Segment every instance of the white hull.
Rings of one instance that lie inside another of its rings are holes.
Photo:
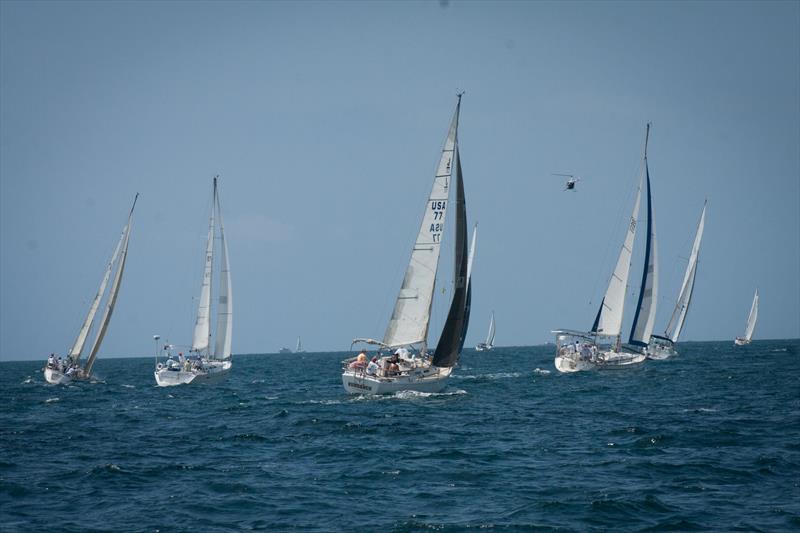
[[[68,384],[72,382],[72,377],[68,376],[57,370],[45,366],[44,373],[44,377],[47,382],[51,384]]]
[[[736,346],[740,346],[747,345],[751,343],[751,340],[744,338],[740,337],[736,337],[734,342]]]
[[[489,351],[493,349],[493,346],[485,343],[481,343],[475,346],[476,351]]]
[[[598,368],[608,368],[612,369],[617,368],[621,368],[644,362],[648,356],[644,353],[606,351],[599,354],[597,364]]]
[[[559,372],[568,373],[592,370],[596,368],[596,365],[592,362],[585,359],[581,359],[565,356],[556,356],[554,361],[555,367]]]
[[[647,359],[656,360],[665,360],[676,355],[678,353],[674,348],[674,344],[667,344],[663,341],[657,342],[651,340],[651,343],[647,346],[646,353]]]
[[[225,378],[231,369],[232,361],[223,361],[221,362],[210,362],[206,364],[204,370],[194,370],[188,371],[178,370],[170,370],[166,367],[155,371],[154,374],[157,385],[162,387],[189,384],[207,384],[219,382]]]
[[[408,374],[394,377],[380,377],[369,375],[359,370],[346,370],[342,375],[342,380],[345,390],[351,394],[390,394],[403,391],[412,391],[430,393],[437,393],[444,389],[452,368],[429,369],[413,371]]]

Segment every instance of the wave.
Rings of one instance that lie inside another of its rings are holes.
[[[485,379],[492,380],[518,378],[522,376],[522,373],[518,372],[501,372],[499,373],[493,373],[473,375],[457,375],[452,377],[456,379],[475,380]]]
[[[48,404],[57,402],[61,401],[59,397],[53,397],[55,398],[50,398],[46,399],[44,403]]]
[[[544,375],[548,375],[552,373],[550,372],[552,371],[543,369],[536,367],[533,371],[534,374]]]

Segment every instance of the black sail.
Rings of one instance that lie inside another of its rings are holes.
[[[467,236],[467,221],[463,180],[459,152],[456,144],[455,160],[456,164],[456,204],[455,227],[455,264],[453,297],[446,321],[436,347],[432,364],[439,367],[451,367],[455,365],[463,345],[468,326],[471,295],[470,284],[467,278],[469,258]]]

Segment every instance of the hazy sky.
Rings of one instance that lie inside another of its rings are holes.
[[[464,91],[460,140],[470,223],[480,222],[468,346],[485,337],[491,309],[496,310],[498,345],[530,345],[552,340],[551,328],[590,328],[624,235],[647,121],[653,121],[649,154],[662,274],[657,331],[663,331],[673,307],[704,199],[709,206],[695,294],[682,340],[732,339],[742,333],[754,290],[761,290],[761,310],[755,338],[800,338],[800,3],[796,2],[451,2],[0,2],[0,359],[38,359],[68,349],[87,310],[136,192],[140,192],[125,279],[101,357],[152,354],[155,332],[179,344],[191,340],[213,176],[220,174],[221,202],[229,240],[234,297],[234,353],[273,352],[301,335],[308,351],[345,350],[355,336],[382,337],[405,268],[459,88]],[[553,172],[573,172],[583,176],[576,193],[568,193]],[[638,291],[642,246],[637,242],[629,292]],[[443,265],[441,280],[450,279],[451,264]]]

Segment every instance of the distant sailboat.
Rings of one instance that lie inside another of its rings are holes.
[[[281,354],[292,354],[292,350],[290,348],[286,347],[281,347],[278,353]]]
[[[377,346],[379,351],[368,365],[366,349],[357,356],[343,361],[342,383],[347,393],[380,394],[409,390],[424,392],[437,392],[443,389],[461,352],[468,325],[471,297],[470,275],[475,239],[468,254],[466,207],[457,135],[461,96],[457,105],[442,152],[408,267],[382,342],[372,339],[354,339],[353,344],[361,343]],[[427,346],[436,275],[451,183],[455,185],[455,229],[454,288],[450,309],[432,358]]]
[[[44,370],[44,376],[47,382],[54,384],[66,384],[75,379],[88,380],[91,376],[91,372],[111,319],[119,291],[126,261],[132,223],[132,216],[138,196],[137,192],[126,223],[106,269],[99,288],[93,300],[88,313],[66,359],[62,361],[52,353]],[[116,269],[109,294],[96,336],[85,365],[81,366],[80,361],[82,352],[101,301],[105,293],[115,265]]]
[[[156,383],[160,386],[169,386],[194,383],[206,383],[223,379],[232,367],[231,352],[233,313],[231,279],[227,243],[224,232],[217,185],[217,176],[213,180],[213,194],[204,266],[204,272],[192,343],[188,358],[180,354],[178,361],[170,353],[165,364],[158,363],[154,373]],[[215,212],[219,221],[219,232],[222,255],[217,312],[216,341],[212,355],[210,322],[211,302],[211,287],[214,251],[215,231]]]
[[[673,312],[663,336],[653,335],[647,349],[647,355],[649,359],[661,360],[677,354],[674,346],[677,342],[683,328],[692,298],[699,257],[700,246],[704,229],[704,222],[706,210],[705,202],[700,219],[679,295]]]
[[[306,351],[302,349],[301,337],[299,336],[298,335],[295,351],[295,353],[303,353]]]
[[[598,368],[618,368],[640,363],[646,359],[645,349],[650,340],[654,323],[657,299],[658,277],[656,236],[647,155],[650,124],[647,124],[642,173],[625,239],[608,286],[590,332],[570,330],[554,330],[556,337],[556,348],[555,367],[562,372],[573,372]],[[648,221],[643,273],[638,301],[629,339],[629,346],[622,346],[621,334],[625,296],[627,291],[633,247],[640,208],[642,185],[645,180],[647,185],[647,205]],[[598,344],[598,337],[612,339],[611,346]]]
[[[476,351],[488,351],[494,348],[495,328],[495,318],[494,311],[492,311],[490,319],[489,331],[485,342],[479,344],[475,347]]]
[[[744,336],[735,338],[735,345],[746,345],[751,343],[752,336],[756,323],[758,315],[759,296],[757,288],[756,289],[746,324]]]

